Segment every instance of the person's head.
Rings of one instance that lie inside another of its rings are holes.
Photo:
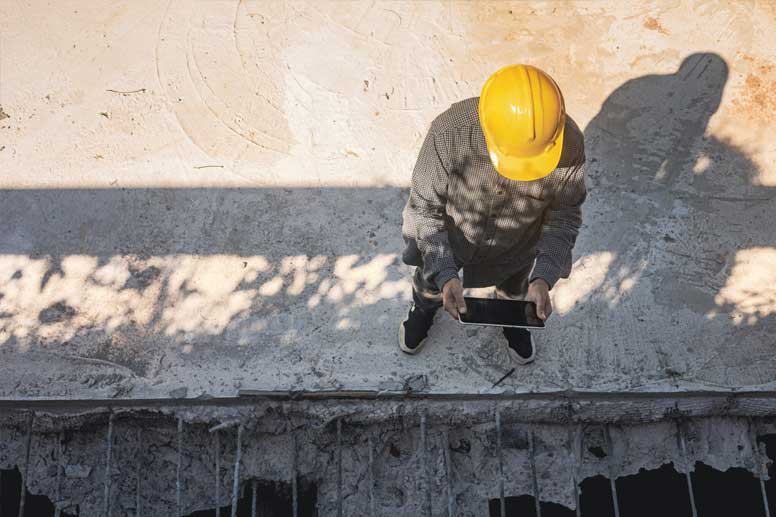
[[[562,93],[553,79],[547,74],[534,66],[518,64],[501,68],[488,79],[482,90],[479,101],[479,116],[492,165],[501,175],[512,180],[531,181],[547,176],[556,168],[561,156],[566,115]]]

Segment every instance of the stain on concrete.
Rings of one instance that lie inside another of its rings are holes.
[[[776,64],[752,60],[754,67],[754,71],[747,74],[744,80],[744,85],[739,97],[733,101],[741,110],[743,115],[752,120],[771,120],[776,113],[776,75],[774,71]]]
[[[130,267],[129,269],[130,277],[124,285],[122,289],[136,289],[143,290],[149,286],[159,277],[162,272],[157,266],[151,266],[140,270]]]
[[[667,36],[669,33],[660,23],[658,19],[653,17],[647,16],[649,17],[644,18],[643,25],[645,29],[656,31]]]

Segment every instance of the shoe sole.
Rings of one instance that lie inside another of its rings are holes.
[[[531,333],[530,340],[531,338],[532,353],[530,357],[526,358],[522,357],[514,351],[511,347],[507,346],[507,350],[512,360],[516,363],[520,365],[526,365],[531,363],[535,360],[536,352],[536,347],[533,335]]]
[[[405,341],[405,329],[404,325],[409,318],[405,318],[399,325],[399,334],[398,338],[399,342],[399,346],[402,352],[410,355],[414,355],[418,353],[423,347],[427,341],[428,337],[424,338],[417,347],[413,349],[406,346]]]

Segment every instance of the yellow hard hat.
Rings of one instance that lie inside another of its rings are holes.
[[[565,108],[561,91],[553,79],[543,71],[533,66],[520,64],[502,67],[488,79],[482,90],[479,101],[479,116],[492,164],[499,174],[511,180],[530,181],[547,176],[556,168],[561,156],[565,121]]]

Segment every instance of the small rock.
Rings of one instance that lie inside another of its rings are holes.
[[[429,387],[427,376],[421,374],[406,378],[403,387],[404,391],[411,392],[418,392],[427,391]]]

